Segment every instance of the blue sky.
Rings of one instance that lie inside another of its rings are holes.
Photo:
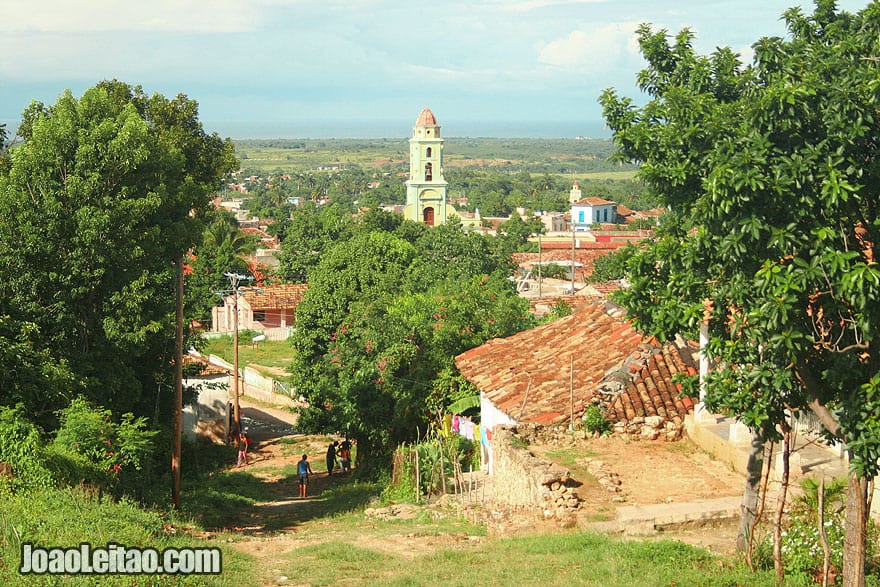
[[[283,129],[333,123],[337,136],[357,136],[344,128],[368,125],[389,129],[388,136],[406,136],[421,108],[431,107],[448,136],[462,136],[478,121],[511,128],[536,122],[572,126],[571,135],[586,134],[602,120],[597,97],[608,86],[636,99],[635,75],[643,66],[633,34],[640,22],[675,33],[686,26],[696,33],[696,49],[705,53],[727,45],[751,60],[750,45],[762,36],[785,34],[781,13],[796,4],[811,12],[812,2],[792,0],[437,0],[433,2],[373,0],[1,0],[0,5],[0,121],[15,122],[32,99],[51,104],[65,88],[78,95],[102,79],[116,78],[170,96],[181,92],[198,101],[205,128],[235,137],[242,127],[261,127],[265,136],[281,136]],[[842,0],[837,5],[854,12],[867,5],[867,0]]]

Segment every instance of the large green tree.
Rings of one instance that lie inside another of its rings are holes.
[[[80,99],[65,91],[51,107],[35,102],[26,111],[18,131],[24,142],[10,151],[10,170],[0,176],[0,313],[20,323],[33,325],[30,331],[40,334],[38,347],[72,370],[70,393],[81,392],[118,412],[152,413],[157,403],[156,382],[168,370],[173,352],[174,285],[175,263],[198,241],[202,233],[201,215],[224,172],[233,168],[232,144],[202,130],[196,102],[181,94],[172,99],[115,81],[106,81],[86,91]]]
[[[716,367],[707,382],[708,407],[732,413],[754,429],[772,433],[789,410],[812,409],[830,434],[846,442],[851,461],[844,571],[846,585],[864,585],[864,548],[868,481],[876,475],[880,453],[880,356],[877,349],[880,320],[880,268],[877,264],[880,241],[880,163],[879,4],[873,3],[856,15],[838,11],[833,0],[819,0],[812,15],[793,8],[785,12],[788,38],[763,38],[754,45],[755,63],[745,68],[730,49],[721,48],[706,57],[694,53],[690,31],[681,31],[671,44],[665,32],[641,26],[638,39],[648,66],[637,78],[649,100],[642,107],[608,89],[601,98],[605,116],[623,157],[641,162],[640,177],[670,210],[654,244],[629,262],[631,287],[619,297],[641,328],[663,336],[694,329],[707,315],[710,339],[707,351]]]
[[[319,264],[309,273],[308,290],[297,310],[297,329],[293,337],[295,356],[291,370],[297,387],[310,404],[301,414],[301,425],[308,430],[346,432],[358,441],[359,455],[374,463],[384,462],[398,442],[412,440],[427,430],[432,414],[446,405],[455,392],[454,356],[491,338],[509,335],[530,325],[526,302],[518,298],[508,278],[510,266],[481,234],[464,232],[459,224],[431,228],[414,222],[387,222],[383,214],[365,216],[350,239],[338,243],[321,255]]]

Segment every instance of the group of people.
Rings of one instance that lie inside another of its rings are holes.
[[[326,460],[328,476],[332,475],[333,472],[336,467],[338,458],[341,472],[345,473],[351,471],[351,444],[347,437],[342,443],[334,440],[328,447],[326,455]]]
[[[334,441],[329,445],[326,455],[327,473],[330,477],[337,465],[337,456],[341,472],[351,472],[351,443],[347,438],[342,442]],[[309,476],[314,474],[311,468],[307,453],[303,455],[297,466],[297,473],[299,485],[299,497],[304,499],[307,495],[307,489],[309,482]]]

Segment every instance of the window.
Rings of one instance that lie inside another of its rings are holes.
[[[432,180],[432,162],[431,164],[430,162],[426,164],[425,169],[425,178],[428,182]]]
[[[430,158],[432,155],[432,149],[431,147],[427,147],[426,152],[426,157]]]
[[[584,223],[585,219],[585,211],[583,210],[579,210],[578,213],[578,223]]]
[[[606,222],[608,221],[608,208],[604,208],[603,211],[603,221]]]
[[[253,320],[257,322],[265,322],[266,320],[266,310],[258,311],[255,310],[253,313]]]

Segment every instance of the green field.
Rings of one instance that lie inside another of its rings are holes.
[[[511,139],[489,138],[447,138],[444,150],[445,165],[450,168],[486,168],[500,171],[563,174],[623,173],[618,164],[607,161],[614,151],[613,143],[606,139]],[[278,173],[298,173],[337,168],[354,167],[392,171],[404,171],[408,169],[409,146],[408,139],[303,139],[289,140],[276,139],[272,140],[234,140],[237,155],[244,171],[259,175]]]

